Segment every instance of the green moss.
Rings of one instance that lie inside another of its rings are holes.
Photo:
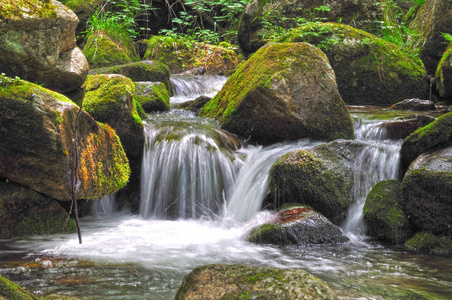
[[[247,240],[252,243],[256,243],[258,244],[262,243],[262,237],[264,236],[266,241],[267,241],[272,244],[281,244],[281,239],[285,239],[281,235],[282,231],[282,227],[278,225],[266,223],[252,230]]]
[[[29,15],[33,15],[40,18],[51,18],[56,16],[56,5],[53,4],[51,0],[42,0],[44,1],[36,0],[2,0],[2,6],[0,12],[0,23],[7,20],[18,20]]]
[[[1,276],[0,277],[0,297],[5,297],[5,299],[12,300],[32,300],[39,299],[36,297],[32,294],[26,291],[22,288],[9,280]]]
[[[24,236],[28,236],[48,234],[63,233],[72,233],[76,231],[76,226],[73,220],[69,218],[66,212],[62,208],[58,211],[53,211],[49,213],[38,212],[34,214],[29,217],[25,217],[22,221],[18,223],[17,228],[17,236],[23,237]],[[68,220],[67,226],[65,224],[66,220]]]
[[[432,251],[436,253],[452,253],[452,239],[447,236],[436,236],[428,232],[419,232],[411,238],[405,243],[405,246],[411,249],[416,250],[425,250]]]
[[[170,96],[167,89],[163,83],[157,83],[152,85],[146,84],[137,84],[136,88],[136,92],[134,96],[134,100],[140,105],[145,112],[164,111],[168,111],[170,108]]]
[[[130,50],[125,49],[121,47],[112,40],[101,34],[96,35],[91,35],[86,42],[85,46],[83,48],[83,52],[88,61],[89,65],[93,68],[126,64],[132,62]]]

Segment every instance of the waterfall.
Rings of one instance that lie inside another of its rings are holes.
[[[174,95],[171,99],[171,103],[179,103],[184,102],[188,100],[193,100],[202,95],[202,96],[213,97],[222,87],[227,80],[227,76],[216,76],[204,75],[200,76],[192,75],[172,75],[171,79],[173,94]]]
[[[145,218],[169,219],[182,218],[198,218],[202,216],[211,216],[217,213],[233,183],[243,161],[233,152],[240,146],[232,135],[218,128],[213,121],[205,119],[195,118],[190,113],[174,110],[170,114],[153,115],[152,121],[147,122],[145,129],[146,142],[142,165],[141,186],[142,194],[140,208],[140,214]]]
[[[115,202],[116,194],[113,194],[106,196],[101,199],[97,201],[93,200],[94,202],[92,208],[93,215],[111,215],[116,211]]]

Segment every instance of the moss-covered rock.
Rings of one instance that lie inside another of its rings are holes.
[[[138,102],[147,113],[158,111],[168,111],[170,108],[170,96],[167,89],[163,83],[159,82],[135,82],[136,89],[134,96],[134,101]]]
[[[76,231],[75,225],[66,212],[55,200],[40,194],[26,187],[13,183],[0,182],[0,239],[9,239],[26,236],[37,235],[61,233],[71,233]],[[67,225],[64,223],[68,220]]]
[[[132,80],[122,75],[108,74],[99,75],[89,75],[84,85],[86,92],[83,104],[83,109],[91,115],[96,121],[107,123],[115,129],[128,156],[141,157],[144,143],[144,127],[136,106],[133,100],[133,96],[135,92],[135,85]]]
[[[447,46],[443,37],[441,33],[447,33],[452,34],[452,14],[450,13],[452,10],[452,3],[448,0],[426,0],[424,4],[420,7],[414,20],[409,24],[409,29],[416,34],[409,35],[407,43],[413,45],[413,47],[421,49],[419,54],[427,70],[428,74],[434,75],[437,69],[438,64]]]
[[[436,80],[436,86],[439,93],[442,98],[452,99],[452,42],[444,53],[438,65],[435,76]]]
[[[417,231],[426,231],[438,235],[446,235],[452,238],[452,146],[429,154],[422,154],[414,161],[411,164],[403,179],[402,184],[404,204],[404,210],[407,216]]]
[[[221,127],[236,134],[256,140],[271,142],[297,139],[307,137],[323,140],[331,140],[339,138],[353,138],[353,127],[349,113],[337,89],[334,73],[330,66],[326,57],[319,49],[305,43],[283,43],[279,44],[270,44],[260,49],[228,79],[220,92],[210,101],[203,108],[199,115],[215,118],[219,121]]]
[[[7,77],[0,76],[0,140],[0,176],[29,187],[37,191],[59,200],[68,200],[72,199],[71,186],[71,172],[70,167],[74,152],[74,148],[72,140],[75,136],[76,121],[78,114],[78,135],[79,165],[77,165],[78,182],[76,190],[76,197],[87,199],[99,198],[117,191],[127,183],[130,171],[125,153],[117,135],[110,126],[98,123],[88,114],[84,112],[79,113],[79,108],[64,96],[28,82]]]
[[[83,52],[91,68],[96,68],[103,67],[120,65],[129,63],[133,62],[133,53],[126,47],[119,45],[113,40],[106,35],[101,33],[91,35],[87,40],[83,48]]]
[[[14,300],[35,300],[39,299],[39,298],[35,296],[27,291],[26,291],[21,287],[4,277],[0,276],[0,300],[3,296],[5,298],[3,299]]]
[[[399,117],[382,123],[381,128],[384,128],[386,132],[386,136],[390,139],[404,139],[417,130],[431,123],[436,120],[436,118],[424,115],[410,115],[403,117]]]
[[[343,24],[331,23],[310,23],[301,27],[294,29],[287,34],[275,40],[275,42],[306,42],[321,48],[328,58],[335,73],[339,91],[346,104],[361,105],[391,105],[403,99],[414,98],[427,98],[428,90],[425,69],[420,59],[407,54],[403,49],[371,34]]]
[[[420,251],[427,251],[435,253],[443,254],[448,253],[452,253],[452,241],[451,237],[445,236],[437,236],[428,232],[419,232],[408,240],[405,244],[405,246],[413,250]]]
[[[19,0],[5,0],[1,2],[0,19],[0,54],[0,73],[4,73],[8,76],[13,77],[17,76],[28,81],[35,82],[60,92],[68,92],[78,89],[83,83],[88,73],[88,63],[79,48],[75,47],[75,31],[78,21],[77,17],[73,12],[57,1]]]
[[[417,130],[405,139],[401,147],[400,153],[401,157],[401,172],[402,176],[408,168],[412,161],[416,159],[421,154],[425,152],[431,152],[452,145],[452,112],[442,115],[433,122]]]
[[[353,24],[358,28],[370,30],[375,27],[373,23],[378,19],[381,14],[381,7],[376,5],[375,1],[367,0],[358,1],[350,0],[344,0],[340,1],[332,0],[273,0],[269,1],[263,0],[252,0],[247,6],[241,18],[238,30],[238,39],[240,47],[244,52],[251,53],[255,52],[268,41],[267,37],[269,29],[264,26],[269,23],[286,29],[295,27],[295,18],[303,18],[308,21],[315,21],[319,19],[331,22],[341,21],[345,24]],[[329,10],[322,10],[321,7],[329,6]]]
[[[298,206],[288,208],[277,213],[273,222],[264,224],[252,230],[248,238],[249,242],[260,244],[291,245],[289,244],[302,245],[327,244],[338,244],[343,243],[349,240],[338,227],[334,225],[325,217],[309,207]]]
[[[167,65],[170,69],[172,73],[180,73],[189,70],[200,68],[204,70],[200,73],[212,75],[228,75],[233,72],[237,66],[243,59],[231,49],[223,47],[200,43],[184,39],[176,39],[168,37],[159,36],[155,36],[148,40],[148,44],[144,59],[157,60]]]
[[[141,61],[123,65],[101,68],[90,70],[89,75],[106,74],[118,74],[123,75],[129,78],[135,82],[141,81],[154,82],[160,82],[164,83],[169,94],[172,95],[171,83],[170,78],[170,71],[167,65],[158,61]]]
[[[305,150],[294,151],[286,154],[276,161],[270,172],[270,195],[268,201],[273,202],[274,207],[279,207],[286,203],[297,203],[305,205],[309,205],[324,215],[335,224],[340,224],[345,218],[352,199],[353,174],[350,164],[343,153],[343,142],[332,142],[337,145],[327,145],[321,146],[309,151]]]
[[[186,299],[194,300],[219,299],[260,299],[264,300],[283,299],[329,299],[327,300],[338,299],[334,291],[325,283],[315,276],[301,269],[280,269],[265,267],[256,267],[241,265],[209,265],[197,267],[185,277],[176,295],[175,299],[179,300]]]
[[[363,211],[364,221],[367,227],[369,235],[390,243],[397,244],[405,242],[410,235],[411,234],[410,225],[403,210],[403,201],[401,185],[397,180],[386,180],[378,183],[374,186],[367,196]]]

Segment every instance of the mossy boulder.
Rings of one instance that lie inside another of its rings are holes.
[[[403,210],[403,200],[401,184],[396,180],[386,180],[378,183],[374,186],[367,196],[363,211],[363,218],[368,230],[369,235],[383,241],[395,244],[404,243],[411,234],[410,224]]]
[[[411,164],[402,181],[402,185],[404,204],[404,210],[407,216],[417,231],[426,231],[438,235],[446,235],[452,238],[452,146],[429,154],[422,154],[415,160]]]
[[[401,147],[400,153],[401,157],[401,175],[403,175],[408,168],[412,161],[416,159],[420,155],[425,152],[432,152],[452,145],[452,112],[442,115],[433,122],[417,130],[405,139]]]
[[[417,130],[431,123],[436,120],[436,118],[424,115],[407,115],[409,116],[394,118],[396,119],[389,120],[381,124],[381,128],[385,130],[387,138],[392,139],[404,139]]]
[[[170,108],[170,96],[168,91],[164,84],[160,82],[135,82],[135,86],[136,88],[134,96],[134,101],[138,102],[147,113],[159,111],[168,111]]]
[[[120,65],[130,63],[134,61],[133,57],[133,53],[127,47],[123,45],[119,45],[117,42],[110,38],[104,33],[101,32],[97,34],[93,34],[89,36],[83,48],[83,52],[91,68],[96,68]]]
[[[224,44],[219,46],[195,42],[190,40],[159,36],[155,36],[147,41],[148,45],[143,59],[160,61],[168,66],[173,74],[195,69],[202,68],[201,74],[212,75],[228,75],[234,71],[239,63],[244,59],[236,54],[231,45]]]
[[[99,122],[103,122],[109,124],[117,133],[127,155],[133,157],[141,157],[144,144],[144,127],[138,112],[137,105],[133,98],[135,91],[135,84],[127,77],[121,75],[111,74],[102,74],[100,75],[89,75],[84,85],[86,92],[83,104],[83,109]]]
[[[0,176],[29,187],[37,191],[59,200],[72,200],[70,163],[74,154],[72,140],[75,136],[76,120],[79,113],[79,108],[64,96],[28,82],[7,77],[0,76],[0,139]],[[77,168],[78,180],[75,197],[87,199],[99,198],[115,192],[124,186],[128,181],[130,169],[122,146],[117,135],[111,127],[97,122],[87,113],[83,112],[79,114],[78,127],[79,164]]]
[[[420,59],[406,53],[403,49],[376,36],[361,30],[343,24],[331,23],[310,23],[301,27],[293,29],[288,33],[276,39],[275,42],[306,42],[321,48],[328,58],[335,73],[339,91],[345,103],[350,105],[391,105],[403,99],[428,97],[428,89],[425,69]]]
[[[179,300],[188,299],[192,300],[229,299],[260,299],[264,300],[283,299],[329,299],[327,300],[337,299],[335,292],[325,283],[317,277],[301,269],[281,269],[266,267],[257,267],[241,265],[221,265],[217,264],[197,267],[189,274],[184,279],[176,295],[175,299]]]
[[[418,232],[405,243],[405,246],[410,249],[418,251],[426,251],[435,253],[439,254],[443,254],[452,253],[452,240],[450,236],[437,236],[431,233],[427,232]]]
[[[333,224],[324,216],[309,207],[295,206],[278,212],[273,222],[264,224],[252,230],[248,238],[249,242],[260,244],[291,245],[289,244],[302,245],[327,244],[338,244],[346,242],[349,240],[338,227]]]
[[[67,213],[55,200],[34,191],[29,188],[13,183],[0,182],[0,239],[9,239],[26,236],[50,234],[63,233],[72,233],[76,231],[75,223],[69,218]],[[67,225],[64,223],[68,220]]]
[[[101,68],[90,70],[89,75],[106,74],[119,74],[125,76],[129,78],[135,82],[143,81],[152,82],[161,82],[165,85],[168,93],[171,97],[172,91],[170,77],[170,71],[167,65],[158,61],[151,61],[146,61],[134,62],[128,64]]]
[[[378,19],[381,14],[381,6],[375,5],[375,1],[367,0],[358,1],[348,0],[337,1],[333,0],[273,0],[269,1],[259,0],[253,0],[247,5],[241,18],[238,30],[238,39],[240,47],[244,52],[253,53],[265,44],[268,40],[269,28],[265,27],[266,22],[286,29],[296,27],[295,18],[303,18],[307,21],[326,20],[330,22],[335,22],[340,20],[345,24],[349,24],[353,23],[356,27],[369,30],[374,28],[374,21]],[[321,7],[329,6],[329,10],[322,10]]]
[[[352,201],[352,188],[353,184],[352,161],[353,157],[348,158],[347,153],[352,152],[355,147],[362,147],[353,143],[349,143],[345,141],[336,141],[329,144],[320,146],[310,150],[300,150],[287,153],[277,160],[273,166],[269,174],[270,178],[270,195],[267,200],[269,204],[273,204],[276,209],[286,203],[296,203],[310,206],[324,215],[335,224],[339,224],[345,219],[349,207]]]
[[[57,91],[62,92],[74,91],[82,85],[87,75],[88,69],[88,64],[85,58],[75,43],[75,29],[78,23],[77,16],[69,9],[57,1],[19,0],[3,0],[0,12],[0,54],[0,73],[4,73],[8,76],[13,77],[17,76],[25,80],[38,83]]]
[[[435,77],[436,79],[436,86],[440,96],[447,99],[452,99],[452,42],[444,53],[440,62],[439,62]]]
[[[407,43],[420,50],[419,54],[426,68],[428,74],[434,75],[437,69],[438,64],[442,57],[447,45],[441,33],[447,33],[452,34],[452,12],[452,3],[448,0],[426,0],[424,4],[420,7],[414,20],[409,24],[409,29],[416,34],[409,35]]]
[[[317,47],[304,43],[282,43],[278,44],[268,44],[260,49],[229,78],[219,93],[201,109],[200,115],[217,119],[221,127],[233,133],[255,140],[269,142],[298,139],[307,137],[323,140],[331,140],[341,138],[349,139],[354,137],[352,121],[345,105],[337,89],[334,72],[330,66],[326,57]]]
[[[25,290],[21,287],[4,277],[0,276],[0,299],[15,300],[37,300],[40,299],[31,293]]]

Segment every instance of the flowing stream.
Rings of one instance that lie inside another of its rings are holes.
[[[214,122],[180,110],[153,115],[146,125],[146,142],[141,175],[141,203],[139,215],[114,211],[114,197],[107,197],[95,205],[96,214],[82,219],[83,244],[79,245],[76,234],[66,235],[41,236],[9,242],[0,242],[0,273],[40,296],[56,293],[87,299],[173,299],[184,276],[197,266],[215,263],[261,265],[284,268],[302,268],[318,276],[336,290],[341,299],[450,299],[452,294],[452,257],[413,253],[394,247],[387,247],[367,239],[362,221],[362,208],[367,194],[374,184],[384,179],[396,178],[401,141],[388,140],[381,125],[384,121],[399,114],[372,109],[355,107],[350,109],[355,122],[356,139],[365,144],[358,153],[353,153],[355,177],[353,199],[354,203],[342,228],[351,239],[349,243],[337,246],[301,247],[297,246],[279,247],[246,243],[246,237],[252,228],[269,220],[273,212],[261,211],[262,203],[268,193],[268,171],[278,158],[289,151],[313,147],[323,142],[306,139],[267,146],[252,145],[244,146],[238,138],[218,128]],[[173,101],[180,102],[193,99],[202,94],[213,94],[221,88],[225,77],[178,77]]]

